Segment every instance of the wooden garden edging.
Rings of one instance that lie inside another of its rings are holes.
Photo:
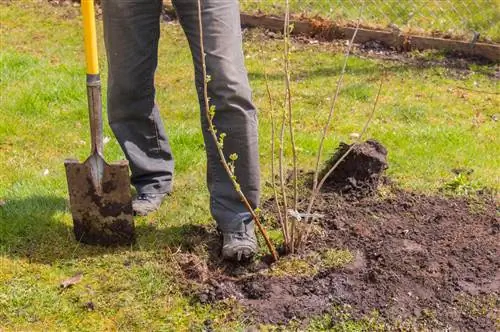
[[[380,41],[387,45],[403,51],[433,49],[456,52],[468,56],[479,56],[494,62],[499,62],[500,58],[500,45],[487,43],[473,43],[457,40],[404,34],[398,31],[395,32],[360,28],[357,33],[355,43],[362,43],[373,40]],[[350,39],[354,33],[355,28],[351,27],[345,27],[336,25],[332,22],[311,20],[307,21],[296,21],[291,21],[294,27],[291,34],[300,35],[305,35],[311,37],[319,37],[324,40],[345,39]],[[241,22],[242,26],[264,28],[273,31],[283,31],[284,20],[279,18],[262,15],[252,15],[241,13]]]

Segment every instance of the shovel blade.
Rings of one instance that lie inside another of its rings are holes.
[[[77,240],[83,243],[108,246],[127,245],[135,242],[135,232],[133,218],[133,211],[131,202],[130,183],[127,160],[109,164],[103,161],[98,183],[96,183],[93,160],[96,160],[94,155],[81,164],[77,160],[69,159],[65,161],[65,165],[70,201],[70,206],[73,219],[74,233]]]

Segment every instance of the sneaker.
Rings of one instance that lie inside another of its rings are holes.
[[[244,224],[244,230],[237,232],[222,232],[222,255],[224,259],[240,261],[245,260],[251,259],[257,252],[258,247],[254,227],[253,221]]]
[[[155,194],[146,193],[142,193],[137,195],[132,201],[132,206],[134,213],[134,215],[143,216],[155,211],[160,207],[163,201],[167,195],[167,193]]]

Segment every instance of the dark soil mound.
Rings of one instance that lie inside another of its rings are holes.
[[[344,199],[332,194],[323,196],[320,211],[326,216],[321,223],[327,233],[311,242],[308,251],[315,251],[330,248],[347,248],[357,254],[354,262],[342,269],[325,269],[311,277],[271,277],[267,275],[251,273],[239,278],[215,273],[204,285],[198,299],[205,303],[231,297],[238,299],[245,309],[249,318],[257,322],[274,323],[286,323],[293,318],[304,321],[315,315],[330,313],[335,305],[350,305],[353,317],[358,318],[377,310],[383,323],[393,327],[402,322],[416,328],[445,330],[492,331],[499,327],[498,314],[500,307],[500,223],[496,203],[490,199],[448,198],[418,195],[405,192],[397,192],[392,198],[366,197],[356,201]]]
[[[329,192],[333,191],[343,193],[354,193],[358,194],[363,193],[372,192],[376,190],[382,177],[383,173],[387,168],[387,150],[383,145],[374,140],[369,140],[360,144],[356,144],[352,150],[344,159],[327,179],[324,186]],[[337,163],[342,156],[350,149],[351,145],[341,143],[333,156],[328,160],[322,173],[323,175],[327,173],[330,168]]]

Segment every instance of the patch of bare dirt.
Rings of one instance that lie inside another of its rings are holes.
[[[381,322],[391,329],[401,324],[417,329],[484,331],[497,331],[500,325],[500,211],[494,196],[457,197],[431,196],[403,191],[395,188],[383,197],[375,191],[387,166],[385,148],[378,142],[370,140],[355,147],[328,181],[324,193],[317,202],[316,212],[323,216],[318,222],[323,231],[310,240],[301,258],[329,249],[347,249],[356,256],[349,265],[342,268],[322,268],[312,276],[278,276],[268,273],[274,269],[264,260],[248,265],[236,265],[223,262],[219,257],[220,246],[215,235],[205,234],[208,238],[211,256],[206,264],[190,254],[179,260],[180,268],[195,290],[196,300],[202,303],[212,303],[231,298],[236,300],[243,308],[248,319],[257,323],[285,324],[293,320],[306,324],[313,317],[328,313],[332,315],[334,325],[338,308],[348,306],[353,317],[360,319],[369,315],[375,310],[379,313]],[[348,149],[349,145],[341,145],[326,166],[326,170]]]
[[[316,251],[328,248],[347,248],[357,254],[353,263],[341,269],[325,269],[310,277],[275,277],[255,272],[268,267],[260,262],[238,275],[233,268],[223,272],[219,269],[210,269],[213,275],[205,281],[196,298],[203,303],[210,303],[229,298],[235,298],[245,309],[246,315],[255,322],[279,324],[286,323],[293,319],[306,322],[312,317],[331,312],[335,305],[351,305],[354,317],[360,318],[377,309],[382,320],[390,326],[402,321],[410,321],[417,327],[458,330],[493,331],[498,327],[498,316],[500,308],[500,223],[497,204],[490,198],[473,199],[426,196],[397,190],[392,197],[367,197],[356,200],[347,200],[335,194],[327,194],[322,197],[320,212],[326,216],[321,223],[327,233],[309,243],[308,251]],[[190,267],[187,274],[199,276]]]

